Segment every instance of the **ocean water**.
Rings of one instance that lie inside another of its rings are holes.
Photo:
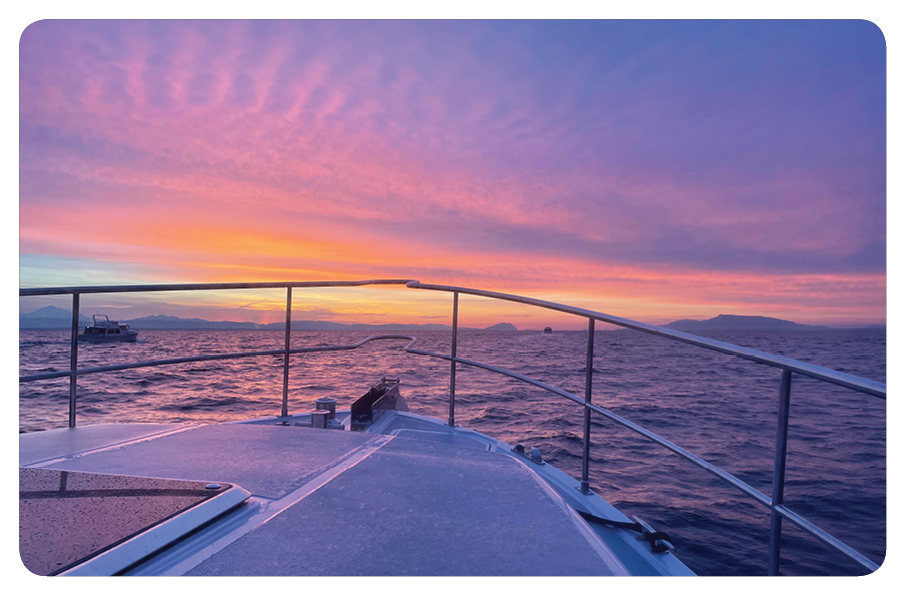
[[[632,331],[598,331],[595,336],[593,402],[668,439],[770,495],[775,441],[779,370]],[[700,575],[765,575],[770,515],[764,507],[698,467],[616,423],[592,416],[591,487],[629,516],[636,515],[672,536],[679,558]],[[883,400],[797,376],[793,380],[785,497],[786,505],[881,564],[886,548],[886,408]],[[282,355],[114,372],[80,377],[78,387],[78,423],[137,422],[215,422],[279,414],[282,394]],[[460,366],[457,371],[456,423],[509,442],[537,446],[549,462],[576,477],[580,476],[583,409],[555,395],[484,370]],[[445,419],[448,412],[449,362],[402,352],[405,341],[377,341],[352,351],[293,355],[290,372],[289,413],[311,410],[315,399],[331,395],[345,409],[381,376],[398,377],[410,411]],[[458,354],[462,357],[500,366],[584,396],[586,332],[459,332]],[[886,374],[885,330],[833,330],[829,331],[711,332],[708,337],[809,362],[882,382]],[[86,367],[215,353],[283,348],[284,333],[263,331],[143,331],[134,344],[79,345],[79,365]],[[784,521],[780,572],[785,575],[861,575],[863,569]],[[68,379],[20,383],[20,431],[34,431],[67,426]],[[20,375],[69,369],[68,331],[20,331]],[[351,344],[367,336],[367,332],[292,332],[292,347]],[[448,354],[449,332],[419,332],[416,348]]]

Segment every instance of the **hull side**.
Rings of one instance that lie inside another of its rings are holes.
[[[137,333],[133,334],[104,336],[79,334],[78,338],[79,342],[96,343],[107,343],[130,342],[135,342],[137,339]]]

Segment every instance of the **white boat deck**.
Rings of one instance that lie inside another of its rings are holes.
[[[554,489],[537,474],[532,463],[494,449],[491,438],[462,430],[430,431],[441,424],[424,422],[417,415],[393,413],[381,424],[391,435],[275,425],[273,420],[248,424],[194,425],[104,425],[20,435],[20,467],[233,484],[250,493],[251,497],[215,522],[200,528],[188,525],[182,532],[195,531],[162,552],[123,570],[132,574],[249,575],[618,575],[680,571],[685,567],[671,554],[657,556],[663,568],[642,563],[630,536],[621,535],[610,543],[600,536],[621,531],[588,526]]]

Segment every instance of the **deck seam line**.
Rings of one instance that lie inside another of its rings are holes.
[[[65,461],[74,460],[97,453],[113,450],[132,445],[176,434],[203,426],[202,424],[191,424],[191,425],[179,427],[175,429],[168,429],[159,432],[141,436],[79,452],[20,466],[22,468],[41,468]]]
[[[378,451],[395,438],[391,436],[380,436],[374,440],[357,448],[341,462],[330,467],[319,473],[299,487],[278,499],[266,503],[259,500],[261,510],[249,518],[239,527],[193,554],[188,558],[165,571],[160,575],[171,576],[184,575],[211,557],[229,546],[242,537],[261,526],[309,496],[348,470],[352,468]]]

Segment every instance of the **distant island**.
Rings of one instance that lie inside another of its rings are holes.
[[[713,318],[701,321],[686,319],[675,321],[665,325],[664,327],[684,332],[694,333],[698,331],[717,330],[828,330],[832,328],[825,326],[806,325],[780,319],[761,316],[747,316],[722,314]]]
[[[163,315],[153,315],[129,320],[117,320],[139,330],[285,330],[285,322],[275,322],[267,324],[259,324],[251,322],[211,321],[198,318],[185,318]],[[451,326],[440,324],[347,324],[327,321],[305,320],[292,320],[291,325],[293,330],[310,331],[337,330],[358,330],[392,332],[399,332],[425,330],[451,330]],[[20,329],[62,329],[69,328],[71,323],[71,311],[54,306],[47,306],[33,312],[19,314]],[[484,328],[458,328],[462,331],[519,331],[513,324],[504,322]],[[83,327],[91,323],[91,316],[79,315],[79,326]],[[115,317],[109,314],[111,321]]]

